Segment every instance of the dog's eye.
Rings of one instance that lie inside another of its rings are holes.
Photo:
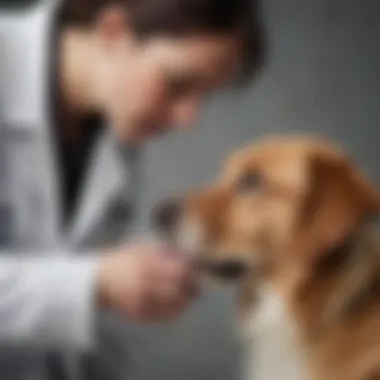
[[[253,191],[258,190],[262,187],[263,183],[263,178],[260,172],[256,171],[246,173],[239,179],[238,184],[238,189],[241,191]]]

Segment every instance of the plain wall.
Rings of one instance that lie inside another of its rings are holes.
[[[311,131],[325,134],[343,144],[376,181],[380,181],[380,149],[380,2],[375,0],[267,0],[263,2],[263,12],[268,31],[271,54],[267,67],[251,88],[242,93],[222,94],[207,105],[196,128],[191,131],[170,136],[151,144],[147,152],[145,183],[145,189],[138,227],[143,231],[147,229],[148,211],[155,200],[183,189],[205,183],[215,175],[221,161],[228,152],[243,143],[265,133],[281,131]],[[240,355],[232,326],[233,304],[233,291],[212,291],[205,293],[179,323],[138,331],[140,342],[133,350],[138,366],[138,380],[212,380],[227,380],[236,379]]]

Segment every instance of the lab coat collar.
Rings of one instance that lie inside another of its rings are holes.
[[[40,128],[50,124],[49,105],[49,80],[50,64],[49,55],[51,39],[53,35],[52,29],[55,13],[59,5],[59,0],[43,0],[37,2],[37,5],[20,15],[3,14],[0,20],[0,47],[4,58],[1,68],[2,83],[10,84],[3,88],[1,114],[7,124],[17,128],[31,129]],[[16,66],[20,65],[19,71]]]

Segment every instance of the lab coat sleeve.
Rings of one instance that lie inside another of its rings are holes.
[[[10,345],[16,347],[54,348],[84,351],[88,351],[94,348],[94,321],[96,312],[95,291],[95,283],[98,261],[95,257],[61,256],[35,258],[31,257],[0,255],[0,345]]]

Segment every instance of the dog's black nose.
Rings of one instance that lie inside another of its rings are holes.
[[[174,227],[178,220],[180,216],[181,210],[180,202],[176,200],[171,199],[164,202],[159,203],[156,207],[153,212],[153,223],[155,227],[165,231],[167,231]]]

